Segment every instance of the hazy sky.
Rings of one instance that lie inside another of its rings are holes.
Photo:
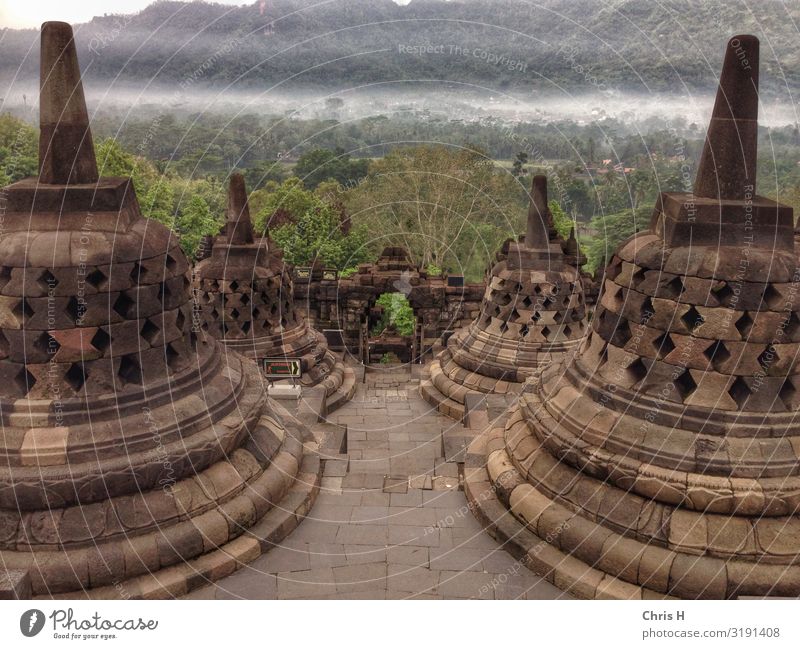
[[[38,27],[46,20],[61,20],[73,23],[86,22],[95,16],[107,13],[134,13],[151,4],[152,0],[0,0],[0,27]],[[235,5],[250,4],[239,0],[215,0],[220,3]]]
[[[73,23],[85,22],[96,16],[105,14],[134,13],[151,4],[153,0],[0,0],[0,27],[24,28],[29,27],[38,27],[46,20],[60,20]],[[219,4],[238,5],[253,4],[255,0],[214,0]],[[399,0],[398,4],[406,4],[409,0]]]

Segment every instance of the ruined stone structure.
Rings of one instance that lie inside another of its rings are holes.
[[[430,380],[421,383],[423,397],[442,412],[456,419],[463,419],[466,395],[470,392],[507,394],[518,392],[524,380],[545,365],[568,363],[584,335],[586,310],[578,264],[584,261],[573,236],[567,243],[557,235],[547,203],[546,176],[535,176],[532,182],[532,190],[525,237],[521,242],[508,241],[498,256],[500,260],[492,269],[479,314],[469,327],[458,332],[448,340],[447,347],[430,366]]]
[[[399,247],[386,247],[376,263],[359,265],[358,272],[348,278],[326,279],[322,269],[316,268],[305,278],[295,279],[295,303],[301,307],[318,329],[341,329],[345,345],[354,355],[359,348],[363,327],[367,322],[370,310],[381,294],[399,292],[405,293],[421,327],[420,346],[423,350],[433,348],[445,332],[455,330],[473,319],[477,315],[483,290],[483,284],[463,284],[463,278],[454,276],[444,277],[430,276],[416,267],[410,259],[407,251]]]
[[[725,598],[740,596],[800,596],[800,566],[796,563],[800,535],[800,429],[798,425],[800,324],[792,209],[755,194],[759,43],[754,36],[737,36],[730,41],[693,193],[663,193],[658,200],[649,230],[636,234],[619,248],[607,269],[602,295],[586,344],[568,371],[553,368],[530,380],[505,426],[482,435],[469,447],[466,491],[488,528],[536,571],[582,597],[644,598],[648,597]]]
[[[194,287],[206,330],[229,348],[259,362],[264,359],[300,359],[303,376],[300,383],[311,386],[322,382],[331,404],[339,404],[352,396],[355,385],[355,376],[329,349],[323,335],[311,328],[295,308],[291,272],[274,249],[274,244],[267,237],[255,238],[252,225],[244,180],[240,174],[232,174],[230,180],[226,223],[221,233],[213,239],[210,254],[195,266]]]
[[[129,178],[99,178],[71,28],[66,23],[45,23],[42,28],[40,174],[2,189],[6,204],[0,247],[0,455],[0,583],[11,596],[83,595],[112,598],[173,596],[232,572],[290,533],[309,508],[318,488],[320,463],[306,429],[267,402],[256,364],[225,349],[193,326],[188,263],[174,235],[159,223],[143,218]]]

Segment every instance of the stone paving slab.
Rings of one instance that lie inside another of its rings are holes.
[[[325,425],[327,431],[347,429],[341,446],[347,455],[330,454],[315,507],[287,540],[233,575],[192,593],[191,598],[218,599],[544,599],[569,597],[521,565],[485,532],[470,510],[461,487],[459,465],[446,456],[442,440],[448,431],[463,436],[464,427],[437,413],[418,396],[419,379],[403,369],[390,372],[367,373],[365,384],[360,384],[354,398],[336,411]]]

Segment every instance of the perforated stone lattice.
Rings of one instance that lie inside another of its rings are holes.
[[[211,334],[218,338],[242,340],[251,337],[270,336],[282,330],[286,330],[300,325],[302,321],[294,312],[291,295],[291,284],[284,274],[251,281],[236,280],[230,281],[211,279],[200,279],[198,294],[205,322]]]

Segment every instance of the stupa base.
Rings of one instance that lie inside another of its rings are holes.
[[[542,527],[542,536],[538,536],[538,526],[524,524],[513,514],[504,498],[509,486],[518,486],[524,482],[509,462],[505,465],[496,453],[502,449],[504,428],[490,428],[477,437],[468,447],[465,468],[464,488],[470,509],[483,526],[486,532],[496,540],[525,567],[571,595],[583,599],[674,599],[668,596],[645,587],[629,583],[588,564],[557,547],[554,536]],[[495,477],[489,466],[499,464],[507,469]]]
[[[320,488],[321,466],[316,443],[311,433],[278,404],[271,402],[271,409],[284,427],[284,439],[269,465],[260,475],[239,488],[234,485],[243,451],[236,451],[240,456],[216,463],[193,478],[175,485],[176,498],[183,500],[196,483],[209,499],[219,499],[220,505],[189,516],[187,520],[170,524],[144,535],[123,537],[100,546],[32,552],[4,550],[0,555],[5,570],[24,570],[29,574],[34,599],[150,599],[178,597],[232,573],[282,541],[293,531],[312,507]],[[225,501],[222,490],[228,486],[235,495]]]
[[[551,455],[528,430],[529,407],[542,409],[542,402],[526,403],[524,395],[503,428],[492,428],[480,436],[468,450],[465,475],[467,496],[479,517],[498,540],[505,541],[512,554],[532,557],[530,565],[535,572],[547,576],[558,586],[581,597],[617,597],[629,599],[669,597],[688,599],[728,599],[742,597],[796,597],[800,595],[800,567],[797,563],[792,517],[766,517],[729,516],[677,507],[662,508],[597,476],[587,475]],[[557,577],[553,560],[561,555],[569,558],[570,571]]]
[[[457,421],[463,421],[466,414],[465,402],[469,393],[487,394],[501,394],[514,395],[521,391],[523,384],[487,376],[465,369],[457,364],[453,359],[450,351],[446,349],[437,358],[433,360],[427,369],[428,379],[420,382],[420,395],[440,413]]]

